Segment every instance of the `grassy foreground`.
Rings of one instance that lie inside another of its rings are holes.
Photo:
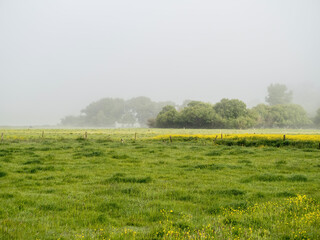
[[[214,142],[209,138],[195,138],[187,141],[183,138],[157,139],[157,135],[190,134],[220,134],[220,131],[208,130],[161,130],[155,129],[87,130],[87,139],[84,139],[85,130],[13,130],[2,130],[4,135],[0,145],[0,239],[214,239],[319,239],[320,232],[320,151],[317,147],[318,143],[303,145],[281,145],[277,147],[261,144],[252,146],[238,143],[239,139],[233,140],[235,144]],[[259,133],[295,134],[303,132],[266,130]],[[225,134],[241,134],[241,131],[223,130]],[[319,134],[310,130],[306,134]]]

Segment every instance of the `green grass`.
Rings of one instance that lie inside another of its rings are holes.
[[[271,147],[213,145],[212,141],[164,141],[150,139],[155,135],[180,131],[197,132],[198,130],[160,130],[156,129],[88,130],[88,140],[83,139],[84,130],[45,130],[44,138],[41,138],[42,130],[14,130],[5,130],[4,140],[0,144],[0,239],[175,239],[200,239],[204,237],[222,239],[316,239],[320,234],[320,153],[320,149],[289,146]],[[213,132],[209,130],[199,130],[200,133]],[[134,140],[135,131],[139,137]]]

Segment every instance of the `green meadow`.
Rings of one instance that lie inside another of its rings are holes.
[[[187,141],[177,139],[157,140],[152,137],[163,134],[209,134],[220,133],[220,130],[102,129],[2,129],[3,136],[0,143],[0,239],[252,239],[320,239],[320,149],[309,145],[275,147],[271,145],[245,146],[202,139],[195,139]],[[320,134],[316,130],[222,130],[223,133],[247,133]]]

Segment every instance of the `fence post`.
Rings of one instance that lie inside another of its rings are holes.
[[[283,135],[283,141],[287,140],[286,139],[286,135]]]
[[[215,139],[212,141],[215,143],[218,137],[218,135],[216,135]]]
[[[137,134],[137,133],[135,133],[135,140],[136,142]]]
[[[3,140],[4,133],[2,131],[1,136],[1,143]],[[320,145],[319,144],[319,146],[320,146]]]
[[[87,130],[84,135],[84,138],[87,139]]]
[[[172,144],[172,137],[170,135],[170,141]]]
[[[44,138],[44,131],[42,131],[42,138]]]

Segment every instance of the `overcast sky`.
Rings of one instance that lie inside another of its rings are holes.
[[[117,97],[127,99],[143,95],[158,101],[170,100],[179,103],[186,99],[200,100],[215,103],[224,98],[237,98],[243,100],[250,106],[263,102],[267,92],[267,86],[272,83],[283,83],[293,90],[298,100],[305,100],[306,105],[320,104],[320,31],[320,0],[312,0],[167,0],[156,1],[146,0],[27,0],[0,0],[0,125],[21,125],[56,124],[66,115],[76,115],[91,102],[106,97]]]

